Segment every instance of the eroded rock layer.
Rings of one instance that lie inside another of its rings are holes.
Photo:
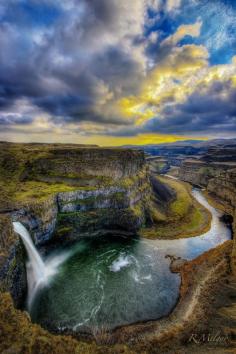
[[[179,169],[178,174],[179,178],[192,184],[204,187],[209,196],[213,197],[213,201],[216,202],[216,206],[222,209],[227,214],[232,216],[233,225],[232,226],[234,235],[236,234],[236,168],[235,157],[236,153],[235,148],[226,150],[218,149],[209,150],[207,154],[202,157],[202,159],[188,159],[183,162]],[[236,275],[236,240],[234,236],[234,244],[232,255],[232,269]],[[215,161],[213,163],[214,157],[216,157]],[[224,162],[221,161],[224,157]]]
[[[2,149],[0,153],[0,168],[1,172],[0,185],[5,196],[1,195],[0,223],[1,227],[0,246],[1,246],[0,271],[3,289],[10,291],[16,304],[20,303],[23,299],[26,287],[26,276],[24,266],[25,254],[18,236],[12,232],[12,221],[21,221],[30,232],[37,246],[44,245],[50,241],[69,241],[84,237],[110,233],[116,233],[135,234],[140,227],[144,225],[149,216],[149,204],[151,189],[147,167],[143,152],[123,149],[88,147],[65,145],[14,144],[2,143]]]

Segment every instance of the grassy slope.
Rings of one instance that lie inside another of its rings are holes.
[[[81,189],[85,191],[86,187],[72,186],[62,183],[49,183],[34,181],[28,181],[23,183],[22,182],[20,183],[19,188],[14,194],[14,199],[17,201],[22,202],[26,201],[28,202],[36,200],[38,201],[46,199],[49,195],[51,195],[55,194],[59,192],[66,192]]]
[[[68,180],[54,181],[43,181],[37,180],[37,176],[31,180],[26,180],[21,176],[23,175],[27,165],[40,158],[50,158],[52,149],[57,147],[56,145],[18,144],[12,144],[0,143],[0,209],[3,210],[14,207],[15,204],[33,201],[40,201],[45,199],[49,196],[59,192],[63,192],[81,189],[86,190],[90,190],[94,189],[94,186],[89,186],[80,185],[80,180],[75,184],[70,184]],[[99,186],[107,185],[111,184],[110,178],[103,178],[100,176],[95,176],[94,179]],[[71,145],[63,145],[64,150]],[[75,145],[74,150],[79,149],[81,148]],[[65,177],[72,177],[68,175]],[[89,150],[87,147],[85,150]],[[113,150],[115,154],[115,149]]]
[[[190,195],[191,187],[186,183],[168,178],[169,177],[157,177],[160,181],[166,184],[176,191],[176,196],[175,200],[169,203],[163,208],[162,212],[158,212],[154,211],[154,218],[157,224],[155,226],[148,228],[143,228],[140,233],[141,236],[151,239],[169,239],[182,238],[196,236],[209,230],[210,226],[211,214]]]

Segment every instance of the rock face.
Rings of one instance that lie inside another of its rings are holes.
[[[147,177],[141,178],[127,186],[113,186],[105,188],[96,189],[91,191],[80,191],[59,193],[57,199],[58,211],[58,215],[56,227],[56,236],[62,237],[66,234],[74,235],[72,237],[96,235],[114,231],[119,233],[124,232],[134,233],[145,223],[146,215],[148,212],[147,203],[145,207],[145,201],[150,193],[150,186]]]
[[[43,244],[50,240],[55,229],[56,221],[58,212],[57,199],[57,195],[53,195],[46,198],[47,199],[37,202],[31,202],[21,207],[17,210],[10,213],[12,221],[19,221],[23,223],[27,228],[30,232],[33,238],[36,245]]]
[[[222,163],[213,162],[211,163],[203,160],[193,159],[188,159],[183,161],[180,167],[179,171],[179,175],[180,179],[193,184],[203,187],[207,187],[210,180],[214,178],[218,178],[224,171],[229,170],[236,167],[236,164],[231,164],[226,162]]]
[[[207,191],[217,197],[221,201],[223,202],[229,211],[232,215],[236,205],[236,167],[232,168],[233,166],[230,164],[225,163],[221,164],[191,160],[187,160],[183,162],[183,163],[179,171],[179,177],[183,180],[202,187],[205,187]]]
[[[234,150],[232,147],[228,147],[228,149],[224,150],[217,148],[213,149],[209,149],[208,153],[200,160],[185,160],[182,164],[179,170],[179,175],[180,179],[205,188],[207,192],[220,202],[224,211],[228,214],[232,215],[233,221],[234,244],[232,254],[232,269],[236,275],[236,196],[236,165],[234,161],[236,160],[236,150],[234,145]]]
[[[0,245],[3,250],[0,256],[0,271],[3,289],[10,291],[16,304],[20,305],[26,290],[25,253],[23,245],[12,229],[12,221],[20,221],[26,226],[30,233],[36,246],[41,246],[52,240],[63,242],[77,239],[83,237],[115,233],[135,234],[140,227],[145,223],[149,216],[149,204],[151,189],[148,170],[143,152],[123,149],[106,149],[93,147],[87,148],[75,146],[33,145],[8,145],[2,147],[4,152],[0,153],[0,169],[3,173],[0,182],[9,193],[10,197],[6,203],[3,202],[0,210],[1,216]],[[13,181],[12,185],[8,188],[9,179]],[[42,196],[36,192],[42,189]],[[18,193],[22,189],[24,193]]]
[[[210,193],[215,194],[222,200],[226,202],[232,213],[236,205],[236,168],[234,169],[230,169],[227,171],[220,172],[217,178],[213,178],[209,180],[207,187],[207,189]]]
[[[140,151],[136,151],[120,149],[102,148],[78,148],[59,148],[55,149],[49,149],[47,156],[36,156],[32,162],[27,162],[26,168],[22,175],[22,178],[35,179],[47,177],[47,180],[54,177],[56,178],[60,177],[81,179],[94,176],[98,178],[110,177],[116,180],[120,178],[130,177],[138,173],[143,166],[144,162],[144,154],[141,154]]]
[[[212,189],[209,184],[212,180],[212,188],[217,179],[219,179],[219,184],[222,188],[225,184],[226,189],[232,189],[232,185],[228,185],[231,177],[235,180],[234,173],[235,175],[234,169],[236,169],[236,144],[227,144],[223,145],[218,145],[209,147],[205,153],[201,156],[190,159],[185,159],[182,163],[180,167],[179,173],[179,177],[184,180],[197,185]],[[217,186],[214,190],[214,194],[220,192]],[[231,170],[232,175],[226,173]]]
[[[17,235],[14,234],[12,225],[11,218],[7,216],[0,216],[0,282],[0,291],[9,291],[11,294],[14,302],[17,307],[21,306],[26,294],[27,288],[27,282],[25,266],[25,252],[24,248],[19,239]]]
[[[127,172],[124,167],[125,163],[122,156],[121,161],[117,160],[116,152],[114,158],[117,162],[116,168],[109,170],[109,174],[114,173],[114,179],[108,183],[100,186],[100,171],[98,178],[98,185],[91,188],[86,188],[79,186],[71,191],[61,192],[57,192],[43,200],[27,203],[11,214],[13,220],[20,221],[25,224],[33,236],[36,245],[41,245],[55,237],[62,236],[68,240],[73,233],[73,240],[77,232],[77,237],[92,235],[108,231],[128,232],[135,233],[145,221],[148,211],[148,200],[151,190],[151,186],[149,182],[149,178],[142,152],[134,151],[134,166],[132,166],[132,158],[127,162]],[[95,174],[96,170],[95,164],[93,173]],[[104,152],[102,149],[102,161]],[[138,161],[138,155],[140,155],[140,160]],[[74,161],[73,168],[76,169]]]

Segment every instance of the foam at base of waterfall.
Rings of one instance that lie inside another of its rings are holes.
[[[119,272],[121,269],[126,267],[132,263],[132,258],[128,256],[121,254],[109,267],[110,271],[115,272]]]
[[[60,265],[68,258],[70,254],[69,252],[57,255],[51,258],[44,262],[36,248],[27,229],[19,222],[13,222],[14,231],[20,236],[26,249],[28,257],[27,268],[28,297],[27,300],[27,307],[30,308],[33,300],[38,290],[43,286],[49,282],[52,277],[56,274]]]

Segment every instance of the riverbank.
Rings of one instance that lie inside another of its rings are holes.
[[[197,236],[206,232],[210,229],[211,223],[211,213],[201,204],[195,199],[191,192],[192,188],[190,184],[164,176],[157,176],[158,180],[176,192],[176,198],[162,208],[162,213],[156,214],[156,226],[155,224],[151,227],[143,228],[140,232],[140,236],[149,239],[176,239]]]
[[[98,353],[116,354],[121,353],[125,354],[144,353],[150,354],[159,353],[173,353],[173,347],[178,353],[195,352],[204,352],[204,349],[214,351],[233,348],[234,344],[230,334],[228,333],[229,340],[225,343],[214,342],[197,344],[189,341],[192,334],[209,333],[208,323],[216,311],[215,295],[219,294],[227,279],[229,271],[229,263],[232,241],[228,241],[223,244],[203,254],[192,261],[179,263],[172,261],[172,270],[181,274],[181,282],[180,295],[177,306],[170,316],[157,321],[151,321],[144,323],[122,327],[111,333],[99,332],[96,336],[97,345],[94,340],[88,342],[74,339],[70,336],[55,335],[51,334],[36,324],[32,324],[27,313],[15,309],[9,294],[0,294],[0,352],[9,350],[13,353],[53,354]],[[224,336],[226,332],[219,333]]]
[[[211,342],[206,341],[199,344],[192,340],[192,334],[196,334],[197,339],[204,333],[209,334],[209,323],[216,312],[218,304],[215,300],[220,297],[222,298],[221,289],[224,288],[228,280],[228,275],[230,271],[230,263],[229,258],[233,241],[228,241],[223,244],[203,254],[192,261],[180,262],[172,261],[172,270],[181,274],[181,284],[179,301],[176,307],[169,317],[164,318],[160,320],[122,328],[116,332],[115,336],[116,340],[123,342],[132,342],[137,353],[145,352],[150,353],[173,353],[173,348],[178,353],[199,352],[203,352],[208,350],[212,352],[224,352],[221,350],[235,348],[234,338],[231,332],[216,325],[211,327],[212,333],[226,339],[219,342],[215,341]]]
[[[189,185],[160,176],[161,180],[176,192],[176,197],[170,200],[160,209],[161,200],[153,210],[158,212],[152,215],[154,222],[156,216],[157,226],[154,231],[160,232],[168,240],[161,239],[159,249],[156,241],[149,241],[153,247],[157,246],[157,250],[163,249],[161,243],[170,243],[173,251],[165,254],[176,254],[180,249],[185,258],[184,251],[192,252],[191,257],[198,257],[192,261],[177,260],[172,262],[171,269],[181,275],[181,285],[179,298],[176,307],[170,315],[161,319],[126,326],[107,332],[103,329],[96,331],[88,342],[71,336],[53,335],[38,325],[32,323],[27,313],[15,309],[10,294],[5,292],[5,287],[0,294],[0,353],[71,354],[81,353],[88,354],[92,353],[99,354],[138,354],[173,353],[173,348],[177,353],[199,352],[199,344],[188,342],[192,333],[206,333],[210,327],[213,332],[218,329],[217,324],[217,316],[218,310],[214,301],[219,298],[220,312],[224,313],[225,323],[220,329],[229,336],[230,342],[224,343],[219,347],[217,342],[210,346],[204,343],[204,349],[217,353],[218,349],[223,353],[225,347],[232,348],[234,343],[230,340],[234,329],[229,326],[235,313],[235,308],[231,297],[230,310],[221,306],[226,303],[226,295],[221,292],[230,280],[230,264],[232,241],[228,241],[221,245],[216,247],[217,242],[222,241],[221,237],[222,233],[220,228],[218,234],[212,227],[211,237],[201,237],[201,243],[195,238],[191,239],[186,237],[204,233],[204,220],[205,207],[199,217],[200,205],[197,205],[191,195]],[[57,220],[56,215],[63,218],[65,209],[68,217],[74,217],[77,221],[82,212],[76,210],[71,213],[70,208],[80,205],[81,208],[101,208],[101,198],[89,198],[86,204],[81,202],[80,189],[77,194],[72,190],[63,191],[60,206],[64,213],[52,215],[54,199],[41,205],[39,218],[35,220],[35,208],[26,215],[34,232],[37,225],[46,226],[48,232]],[[139,165],[143,166],[143,158],[137,160],[137,166],[130,165],[115,171],[116,183],[120,184],[120,172],[125,174],[122,187],[130,194],[128,206],[137,220],[143,220],[136,205],[140,201],[145,204],[144,195],[149,203],[149,176],[144,165],[138,179],[134,180],[126,175],[135,176],[134,168],[140,170]],[[13,253],[9,259],[9,268],[13,276],[8,279],[18,297],[19,289],[26,290],[25,279],[19,284],[19,273],[24,275],[25,263],[25,254],[24,249],[20,249],[20,256]],[[2,220],[1,245],[3,250],[0,261],[3,264],[18,240],[13,232],[10,217],[6,215]],[[19,190],[19,199],[37,199],[43,193],[50,194],[50,189],[41,189],[34,195],[35,186],[33,181],[26,180],[35,177],[25,173],[15,179],[14,188],[23,184],[27,188]],[[48,163],[52,161],[57,162],[54,168],[59,168],[60,159],[56,158],[59,153],[56,148],[52,153],[55,157],[41,160],[42,155],[37,163],[31,160],[32,166],[24,165],[26,172],[33,171],[38,176],[38,171],[30,167],[38,167],[42,163],[42,174],[46,184],[55,185],[55,178],[53,174],[48,177]],[[106,221],[111,214],[111,205],[115,210],[113,219],[116,225],[119,220],[119,225],[124,226],[124,218],[117,220],[117,212],[122,204],[121,216],[124,216],[125,200],[121,194],[116,192],[109,200],[109,204],[102,204]],[[16,164],[16,171],[20,170],[16,163],[19,158],[10,160],[8,156],[3,161],[2,171],[10,171]],[[70,188],[74,189],[74,182],[80,184],[82,176],[76,176],[70,173],[65,180],[73,183]],[[119,152],[115,150],[115,160],[113,151],[109,151],[108,158],[117,166]],[[64,233],[60,233],[61,241],[68,235],[68,225],[61,224]],[[88,176],[90,183],[99,182],[100,190],[100,177]],[[104,150],[98,151],[93,150],[91,155],[103,157]],[[89,221],[94,221],[94,211],[88,209]],[[148,213],[151,209],[144,204],[143,213],[149,219]],[[205,245],[215,248],[199,256],[205,249]],[[104,174],[104,164],[105,159],[101,159],[101,174]],[[74,156],[74,152],[66,150],[62,153],[68,155]],[[118,297],[122,299],[124,287],[120,286],[121,293]],[[135,289],[129,297],[134,302]],[[33,195],[28,195],[28,187],[32,188]],[[107,192],[108,186],[107,181],[102,181]],[[9,175],[5,175],[5,182],[11,179]],[[114,171],[110,165],[105,171]],[[94,192],[94,186],[90,185],[91,193]],[[131,223],[130,213],[126,222]],[[72,160],[68,167],[75,166]],[[90,152],[83,151],[83,160],[85,152],[90,156]],[[7,205],[11,211],[10,204],[4,205],[4,211]],[[158,295],[155,293],[152,298],[157,299]],[[95,166],[95,162],[91,160],[91,166]],[[154,272],[160,271],[157,265]],[[185,240],[173,240],[185,237]],[[144,238],[139,242],[148,242]],[[136,290],[142,285],[137,284]],[[157,252],[156,259],[160,259]],[[227,299],[231,296],[228,292]],[[199,232],[199,226],[203,227]],[[87,182],[84,177],[83,183]],[[63,183],[59,186],[64,188]],[[40,232],[45,229],[39,228]],[[76,235],[80,234],[75,230]],[[66,177],[62,175],[62,180]],[[74,228],[74,218],[72,222]],[[146,256],[146,252],[141,253]]]
[[[181,276],[181,285],[178,303],[173,312],[168,316],[156,321],[150,321],[122,327],[112,331],[98,331],[86,342],[80,338],[75,339],[70,336],[54,335],[31,322],[28,314],[15,309],[8,293],[0,294],[0,352],[11,348],[14,353],[59,353],[83,353],[87,354],[94,353],[117,353],[133,354],[173,353],[173,347],[180,352],[186,349],[194,353],[200,352],[198,344],[189,342],[192,333],[208,333],[208,326],[217,311],[215,300],[219,295],[221,302],[226,298],[220,292],[227,284],[230,272],[230,255],[233,241],[227,241],[221,245],[201,255],[192,261],[172,261],[171,269],[175,272],[179,272]],[[226,343],[203,343],[204,349],[216,352],[233,346],[232,328],[225,332],[227,326],[223,326],[221,334],[227,333],[230,341]],[[218,329],[216,320],[211,326],[213,332]],[[12,347],[12,338],[14,338],[14,346]],[[221,310],[225,312],[226,308]]]

